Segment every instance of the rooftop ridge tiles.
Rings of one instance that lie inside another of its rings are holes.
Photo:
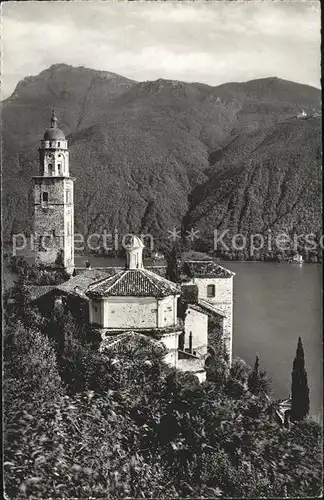
[[[89,279],[93,273],[93,270],[87,270],[73,277],[72,277],[67,281],[58,285],[55,285],[55,289],[66,292],[70,291],[72,285],[77,286],[78,286],[82,285],[82,281],[80,284],[80,280]],[[88,284],[86,289],[93,284],[97,278],[93,275],[93,283]],[[106,274],[105,275],[101,280],[107,279],[110,275]],[[102,274],[104,273],[100,271],[98,271]]]
[[[108,273],[105,277],[101,278],[97,281],[94,281],[96,282],[90,284],[88,288],[89,288],[93,285],[98,285],[102,282],[110,278],[112,278],[118,274],[118,272],[112,275],[108,275]]]
[[[198,305],[203,308],[207,309],[214,312],[219,315],[226,317],[226,315],[217,305],[210,302],[204,299],[198,299]]]
[[[158,287],[157,286],[149,276],[147,276],[151,273],[147,270],[144,271],[146,272],[142,272],[143,271],[145,270],[141,268],[141,274],[148,279],[151,284],[152,284],[156,291],[158,291]]]
[[[87,289],[87,294],[100,295],[129,296],[145,296],[164,297],[170,295],[180,294],[179,286],[163,277],[151,271],[144,268],[137,269],[124,269],[113,275],[103,278],[98,282],[92,283]]]
[[[168,285],[170,288],[170,283],[173,283],[169,281],[153,272],[146,269],[145,271],[145,275],[147,279],[151,282],[155,289],[158,291],[158,287],[156,283],[154,283],[154,282],[150,276],[151,275],[153,275],[154,279],[161,283],[163,285]]]
[[[95,282],[89,286],[87,291],[91,292],[94,291],[95,291],[95,289],[103,284],[103,282],[110,280],[114,282],[110,284],[108,282],[108,286],[105,290],[105,293],[111,289],[111,287],[121,280],[125,273],[125,271],[124,269],[111,276],[107,276],[107,277],[102,279],[97,282]],[[113,280],[113,279],[117,277],[119,275],[120,275],[117,279]]]
[[[171,281],[164,277],[157,274],[150,270],[146,269],[145,268],[146,273],[153,275],[155,279],[161,282],[162,283],[170,285],[168,286],[172,286],[176,289],[178,289],[178,288],[177,284]]]
[[[226,274],[230,277],[235,276],[234,272],[224,267],[214,260],[209,260],[205,259],[199,260],[187,259],[181,262],[183,265],[187,264],[192,271],[197,274],[211,274],[216,271],[220,271]],[[201,268],[197,270],[194,269],[198,266],[201,266]]]
[[[114,285],[115,287],[117,283],[121,281],[124,276],[127,275],[129,270],[123,270],[119,272],[121,273],[117,273],[117,275],[112,276],[115,277],[119,274],[121,275],[110,285],[109,284],[107,289],[105,289],[105,293],[109,292],[109,290],[111,290]]]

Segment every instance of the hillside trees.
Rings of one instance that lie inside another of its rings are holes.
[[[8,242],[14,234],[30,232],[32,202],[28,203],[32,175],[37,173],[38,158],[35,145],[41,138],[50,115],[47,103],[55,96],[59,123],[68,138],[71,155],[71,174],[76,175],[75,228],[85,235],[118,229],[119,234],[142,231],[153,233],[157,250],[163,251],[171,246],[167,231],[185,225],[184,230],[194,228],[200,231],[201,241],[195,241],[195,249],[211,250],[213,229],[233,227],[235,233],[263,233],[270,225],[274,231],[285,231],[292,226],[300,234],[321,229],[321,134],[320,117],[301,120],[294,118],[299,111],[298,102],[302,101],[308,110],[320,107],[320,93],[318,89],[278,79],[268,78],[248,82],[223,84],[218,87],[160,79],[152,82],[135,82],[121,76],[81,67],[77,68],[59,64],[19,83],[12,98],[3,102],[4,144],[3,179],[4,237]],[[233,254],[232,249],[224,252],[223,257],[245,259],[249,257],[245,252]],[[319,260],[320,254],[315,253],[309,257],[311,261]],[[261,252],[260,258],[278,258],[275,254],[267,256]]]
[[[90,377],[86,376],[86,385],[91,380],[97,391],[86,389],[68,396],[62,394],[59,378],[53,369],[53,358],[45,344],[36,343],[27,335],[27,347],[20,354],[32,360],[36,351],[44,362],[33,363],[21,373],[30,392],[16,394],[21,400],[18,406],[14,395],[9,396],[13,402],[8,410],[6,424],[7,440],[5,445],[6,489],[11,498],[46,498],[56,491],[70,497],[78,498],[85,494],[95,498],[123,498],[130,497],[165,498],[265,497],[282,496],[286,487],[288,495],[303,496],[317,496],[321,483],[320,452],[320,430],[316,424],[303,422],[300,429],[287,429],[270,421],[263,399],[227,395],[213,383],[200,384],[192,374],[183,374],[171,369],[162,370],[158,355],[141,345],[142,358],[134,355],[137,351],[136,345],[127,345],[106,357],[88,357],[82,368]],[[52,384],[38,396],[39,388],[30,383],[35,374],[41,384],[46,381],[45,374],[51,374]],[[10,385],[14,391],[21,379],[18,371],[9,366],[6,370],[10,375]],[[244,366],[237,366],[235,374],[239,377],[246,371]],[[15,362],[16,356],[12,350],[13,357],[6,357],[9,363]],[[102,380],[106,368],[106,386]]]
[[[181,256],[179,246],[175,243],[174,243],[170,251],[168,252],[166,260],[167,260],[167,265],[166,276],[169,280],[177,283],[180,279],[180,275],[179,260]]]
[[[253,369],[248,378],[248,387],[250,392],[255,395],[269,394],[271,392],[271,388],[270,381],[267,375],[266,371],[262,370],[260,372],[259,362],[259,358],[257,355]]]
[[[5,485],[8,498],[48,498],[54,495],[72,498],[142,498],[279,498],[286,494],[291,497],[317,497],[321,492],[321,430],[319,425],[309,420],[298,421],[288,429],[271,420],[265,399],[248,391],[249,374],[258,372],[258,366],[253,370],[240,359],[234,361],[229,377],[236,385],[229,386],[210,382],[200,384],[196,376],[166,367],[163,363],[163,349],[143,336],[133,336],[102,353],[92,349],[78,333],[72,319],[56,318],[54,326],[65,340],[63,356],[58,357],[52,342],[32,324],[19,319],[7,326],[4,342],[5,382]]]

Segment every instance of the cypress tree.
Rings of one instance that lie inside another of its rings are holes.
[[[292,376],[291,391],[291,396],[292,400],[291,407],[291,421],[301,421],[308,415],[310,403],[309,398],[309,391],[306,368],[305,367],[304,351],[300,336],[298,339],[298,344],[295,358],[293,364]]]
[[[179,250],[176,244],[174,244],[167,258],[167,277],[170,281],[177,282],[179,281],[179,269],[178,262],[179,254]]]
[[[260,370],[259,358],[260,357],[256,356],[254,367],[250,374],[248,378],[248,387],[250,392],[255,395],[259,396],[264,394],[269,395],[271,392],[271,380],[268,376],[266,370]]]

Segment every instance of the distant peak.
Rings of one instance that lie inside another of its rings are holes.
[[[65,63],[55,63],[50,66],[42,71],[36,76],[26,77],[29,79],[33,79],[41,77],[53,76],[53,74],[60,73],[64,76],[64,74],[73,74],[77,75],[88,74],[102,78],[112,80],[117,80],[134,83],[138,83],[131,79],[113,72],[97,69],[91,68],[81,65],[77,66],[69,65]]]
[[[259,78],[247,81],[246,83],[250,84],[251,83],[267,83],[269,84],[274,83],[283,82],[286,80],[283,80],[275,76],[271,76],[269,77]]]
[[[47,73],[51,73],[56,71],[65,70],[72,70],[74,67],[71,65],[70,65],[63,63],[57,63],[53,64],[39,73],[39,75],[43,75]]]

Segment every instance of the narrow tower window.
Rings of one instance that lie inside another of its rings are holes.
[[[52,176],[53,174],[53,166],[52,164],[48,164],[48,170],[49,176]]]
[[[42,197],[42,201],[45,203],[49,202],[48,201],[48,192],[43,192]]]
[[[207,297],[215,297],[215,285],[208,285],[207,288]]]
[[[58,164],[58,175],[60,176],[62,173],[61,164]]]
[[[58,142],[58,147],[60,147],[60,142]]]

